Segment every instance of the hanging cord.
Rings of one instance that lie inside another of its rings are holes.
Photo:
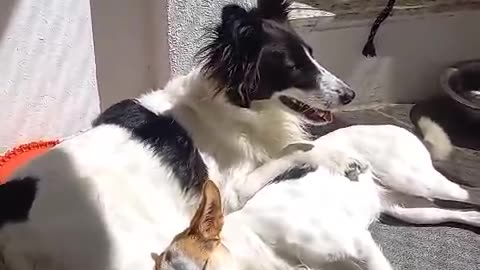
[[[362,54],[367,57],[375,57],[376,55],[376,51],[374,43],[374,39],[377,32],[380,26],[383,22],[391,13],[395,4],[395,0],[389,0],[386,7],[385,7],[377,17],[371,28],[369,36],[367,41],[362,51]]]

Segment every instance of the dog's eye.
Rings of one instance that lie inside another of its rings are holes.
[[[298,67],[296,65],[292,64],[286,66],[290,71],[294,71],[298,70]]]

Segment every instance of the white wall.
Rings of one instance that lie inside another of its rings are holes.
[[[102,110],[114,103],[127,98],[135,97],[144,92],[156,87],[161,87],[169,77],[170,73],[167,38],[167,9],[165,0],[91,0],[92,16],[98,84]]]
[[[7,147],[34,139],[67,136],[89,126],[93,118],[103,109],[122,99],[134,97],[150,89],[163,86],[170,76],[170,63],[167,34],[167,2],[163,0],[91,0],[1,0],[0,6],[0,102],[3,112],[0,116],[0,153]]]
[[[376,37],[377,58],[365,58],[361,53],[363,47],[369,33],[371,21],[344,23],[340,24],[330,23],[325,24],[319,23],[312,29],[302,28],[303,35],[314,47],[317,60],[323,65],[348,82],[356,89],[359,94],[355,104],[362,104],[376,102],[408,102],[417,101],[440,93],[438,82],[440,72],[447,66],[455,62],[470,59],[480,58],[480,11],[447,13],[411,18],[391,18],[382,25]]]
[[[2,111],[0,115],[0,151],[17,143],[35,139],[56,137],[69,135],[88,126],[93,118],[99,111],[99,101],[96,83],[89,0],[1,0],[0,6],[0,104]]]

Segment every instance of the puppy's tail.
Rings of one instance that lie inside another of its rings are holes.
[[[442,127],[435,122],[431,119],[425,116],[421,116],[417,124],[417,125],[423,137],[423,141],[429,151],[431,155],[433,160],[440,161],[447,160],[453,150],[453,146],[449,137]]]

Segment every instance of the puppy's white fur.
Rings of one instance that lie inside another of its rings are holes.
[[[480,212],[472,210],[468,211],[443,209],[431,203],[431,199],[444,199],[470,203],[480,205],[480,189],[461,186],[451,182],[434,169],[430,155],[425,146],[412,134],[404,129],[389,125],[367,126],[360,125],[337,130],[315,141],[313,150],[305,149],[305,144],[299,144],[301,151],[296,153],[294,145],[282,159],[296,164],[299,160],[320,166],[317,170],[299,179],[264,186],[246,204],[242,210],[232,213],[225,218],[224,235],[224,243],[231,252],[232,262],[226,263],[241,269],[293,269],[300,263],[314,269],[319,269],[327,263],[348,259],[361,265],[365,269],[379,270],[392,269],[389,263],[373,240],[368,230],[369,226],[382,212],[414,224],[433,224],[452,221],[480,227]],[[359,162],[367,169],[359,175],[358,181],[352,181],[341,175],[346,165],[352,162]],[[260,172],[257,176],[261,183],[263,177]]]
[[[254,196],[245,206],[242,210],[228,215],[225,219],[224,236],[224,244],[231,252],[238,269],[294,269],[301,264],[313,269],[318,269],[327,263],[347,259],[354,259],[358,262],[365,261],[369,264],[371,269],[390,269],[388,261],[384,259],[369,234],[368,225],[376,219],[381,210],[381,188],[374,185],[371,173],[360,175],[358,182],[352,182],[348,179],[338,174],[334,174],[322,167],[299,180],[293,180],[267,186]]]

